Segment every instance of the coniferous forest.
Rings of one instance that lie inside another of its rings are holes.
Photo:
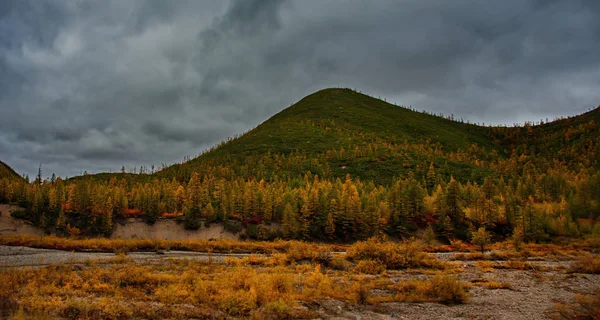
[[[190,229],[201,228],[210,223],[223,223],[226,228],[252,239],[269,240],[278,238],[342,242],[349,242],[381,235],[397,238],[409,238],[420,230],[431,229],[439,240],[469,239],[472,232],[484,226],[497,239],[517,236],[528,242],[544,242],[556,237],[575,237],[600,231],[600,108],[574,117],[510,126],[490,126],[468,123],[454,116],[434,115],[391,104],[349,89],[326,89],[306,97],[252,130],[223,142],[192,159],[156,170],[141,169],[130,172],[91,174],[76,177],[43,179],[42,168],[38,177],[30,180],[22,178],[2,162],[0,166],[0,203],[17,204],[23,208],[12,215],[29,220],[47,231],[62,235],[109,236],[118,222],[130,217],[143,218],[149,225],[162,218],[176,219]]]

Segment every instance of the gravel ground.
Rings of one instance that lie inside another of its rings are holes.
[[[600,275],[582,274],[568,274],[564,270],[542,272],[530,270],[513,270],[495,269],[491,272],[482,272],[476,269],[473,261],[465,261],[464,271],[456,276],[461,280],[467,282],[473,282],[480,280],[504,282],[510,284],[510,289],[488,289],[479,284],[474,284],[469,293],[471,297],[466,303],[452,306],[434,303],[387,303],[374,306],[357,307],[351,306],[339,301],[319,301],[307,307],[313,310],[317,310],[323,319],[359,319],[363,320],[396,319],[479,319],[507,320],[520,319],[532,320],[537,319],[547,319],[547,313],[553,310],[556,302],[571,302],[577,293],[591,294],[600,289]],[[408,274],[401,271],[387,273],[391,279],[397,281],[427,277],[423,275]],[[529,263],[552,267],[566,266],[564,261],[541,261]]]
[[[110,253],[82,252],[71,252],[58,250],[42,249],[14,246],[0,246],[0,268],[20,267],[31,266],[44,266],[52,264],[65,263],[69,263],[80,264],[92,259],[96,260],[111,259],[117,255]],[[191,259],[199,261],[207,261],[211,258],[214,263],[223,263],[227,257],[242,257],[251,256],[248,254],[211,254],[198,252],[176,251],[167,251],[165,252],[139,252],[129,253],[128,257],[135,260],[139,260],[140,263],[158,263],[160,260],[172,258],[179,259]]]
[[[470,292],[471,299],[464,304],[453,306],[431,303],[389,303],[372,306],[352,306],[340,301],[315,301],[305,306],[319,313],[322,319],[451,319],[496,319],[500,320],[517,319],[545,319],[547,312],[552,311],[555,303],[571,301],[577,293],[592,293],[596,290],[600,290],[600,275],[580,274],[570,274],[565,271],[570,262],[563,259],[549,259],[528,262],[535,265],[553,267],[553,271],[516,270],[494,269],[490,272],[484,272],[476,268],[474,261],[459,261],[464,271],[456,275],[460,280],[474,284]],[[112,253],[70,252],[23,247],[0,246],[0,268],[32,266],[37,267],[59,263],[68,263],[81,264],[90,258],[102,263],[102,259],[110,259],[116,256]],[[223,262],[226,257],[245,257],[249,254],[212,254],[192,252],[166,251],[168,252],[138,252],[127,254],[139,264],[159,264],[166,259],[189,259],[204,261],[211,259],[216,263]],[[428,275],[409,273],[402,271],[388,271],[386,276],[395,281],[400,281],[417,278],[426,278]],[[486,289],[483,285],[477,284],[482,281],[497,281],[510,284],[510,289]]]

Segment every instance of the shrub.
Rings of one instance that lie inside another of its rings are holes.
[[[354,273],[371,274],[380,274],[386,271],[386,270],[385,266],[378,261],[374,260],[366,259],[367,260],[362,260],[358,261],[358,262],[354,269],[353,268]]]
[[[462,252],[466,252],[470,250],[469,249],[468,247],[463,241],[459,240],[450,240],[450,243],[451,245],[454,249],[454,251]]]
[[[491,261],[483,260],[479,260],[481,261],[476,261],[475,265],[478,270],[482,272],[493,272],[493,264]]]
[[[362,281],[360,279],[359,281],[354,283],[350,289],[353,298],[353,302],[357,304],[362,305],[366,304],[368,301],[370,288]]]
[[[494,267],[501,269],[508,269],[521,270],[532,269],[532,267],[529,263],[517,260],[510,260],[508,261],[497,265]]]
[[[13,296],[13,294],[11,290],[7,290],[7,289],[0,285],[0,318],[2,318],[11,314],[17,307],[17,302]]]
[[[570,267],[569,271],[573,273],[599,274],[600,274],[600,256],[593,256],[587,255],[589,256],[584,256],[573,262]]]
[[[250,313],[253,310],[257,308],[255,292],[244,290],[239,290],[227,294],[221,295],[219,303],[219,308],[228,313],[229,315],[239,317],[247,317]]]
[[[328,266],[329,268],[342,271],[347,270],[351,268],[351,263],[341,256],[336,256],[331,259],[331,260]]]
[[[511,289],[511,285],[506,282],[504,282],[490,281],[485,284],[485,288],[488,289]]]
[[[590,320],[600,319],[600,291],[596,291],[595,293],[590,295],[586,294],[577,294],[573,303],[557,303],[554,308],[554,311],[549,313],[548,316],[552,319],[561,320],[592,319]]]
[[[229,219],[224,221],[224,229],[235,234],[236,234],[242,231],[243,227],[241,222],[234,220],[229,220]]]
[[[278,319],[279,318],[291,318],[291,316],[293,309],[286,301],[280,299],[280,300],[270,302],[265,305],[265,309],[268,313],[272,313],[276,315]]]
[[[469,296],[463,283],[452,277],[445,275],[438,275],[431,279],[430,284],[428,291],[428,295],[432,298],[436,299],[438,302],[446,304],[458,304],[466,302],[469,298]]]
[[[398,244],[390,242],[382,242],[379,240],[372,238],[370,240],[358,242],[348,248],[346,256],[348,260],[352,261],[369,260],[374,260],[378,261],[388,269],[396,270],[398,269],[426,267],[429,268],[444,268],[444,264],[440,261],[428,255],[422,251],[420,246],[415,242]]]
[[[24,210],[16,210],[12,212],[10,214],[13,218],[22,219],[29,219],[29,217],[28,213]]]

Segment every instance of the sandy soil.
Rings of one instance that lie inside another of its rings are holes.
[[[123,239],[142,238],[162,239],[173,240],[206,239],[227,239],[238,240],[238,236],[230,232],[224,230],[223,225],[219,224],[213,224],[208,228],[203,226],[198,230],[186,230],[182,225],[171,219],[159,219],[155,224],[150,226],[140,219],[129,219],[125,225],[117,224],[111,238],[119,238]]]
[[[32,225],[27,221],[13,218],[10,214],[14,211],[20,209],[18,206],[8,205],[4,204],[0,204],[0,235],[10,235],[23,234],[39,236],[44,235],[44,231]]]
[[[117,223],[111,238],[131,239],[136,238],[164,239],[171,240],[210,239],[225,239],[238,240],[238,236],[225,230],[221,224],[213,224],[208,228],[203,226],[197,230],[186,230],[182,225],[171,219],[160,219],[152,226],[148,225],[140,219],[128,219],[126,224],[121,224]],[[11,205],[0,204],[0,235],[9,235],[22,234],[38,236],[44,235],[44,231],[32,225],[28,221],[13,218],[10,213],[21,208],[17,206]]]

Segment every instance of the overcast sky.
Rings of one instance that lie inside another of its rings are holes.
[[[117,171],[122,167],[178,162],[185,156],[191,156],[229,136],[246,131],[306,95],[325,87],[348,87],[404,105],[479,122],[508,124],[582,113],[600,104],[600,1],[488,0],[426,0],[366,1],[341,0],[141,1],[87,1],[1,0],[0,5],[0,158],[19,172],[34,176],[40,162],[46,175],[74,176],[83,172]]]

